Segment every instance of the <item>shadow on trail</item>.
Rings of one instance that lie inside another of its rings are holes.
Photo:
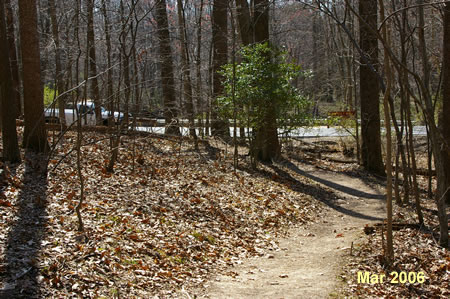
[[[300,193],[309,195],[333,209],[341,213],[357,218],[376,221],[381,221],[384,219],[381,218],[363,214],[353,210],[341,206],[336,200],[338,199],[335,193],[331,191],[323,189],[318,186],[304,184],[293,177],[286,171],[274,165],[268,165],[280,178],[277,178],[269,174],[265,175],[271,176],[273,180],[286,185],[292,190]],[[357,197],[360,191],[330,182],[306,173],[298,168],[298,167],[289,161],[283,161],[283,165],[297,173],[308,178],[337,190],[341,189],[347,191],[346,193],[352,192]],[[376,196],[371,193],[369,198],[383,199],[382,195]],[[362,192],[361,195],[369,195],[368,193]]]
[[[290,161],[284,160],[282,163],[297,173],[336,190],[355,196],[363,198],[372,199],[376,199],[385,200],[385,196],[377,194],[372,194],[364,192],[335,183],[328,181],[305,172],[305,171],[298,169],[298,167]],[[342,174],[354,178],[361,178],[362,176],[359,170],[346,170],[338,171],[327,169],[326,172],[332,172]],[[289,154],[289,158],[306,165],[315,166],[316,164],[309,162],[314,159],[311,158],[306,159],[294,154]],[[380,178],[376,178],[371,176],[364,176],[364,183],[368,185],[373,188],[375,186],[380,184]]]
[[[16,205],[17,210],[14,219],[10,219],[11,225],[7,238],[4,259],[2,262],[6,267],[5,272],[0,274],[4,286],[0,290],[0,298],[39,298],[44,297],[40,289],[38,280],[39,272],[39,254],[41,247],[41,241],[45,233],[45,227],[47,220],[46,204],[47,176],[46,157],[32,154],[26,154],[24,158],[25,162],[25,172]]]
[[[292,170],[298,174],[329,187],[335,190],[354,196],[361,198],[372,199],[385,200],[385,196],[380,194],[374,194],[365,192],[352,188],[326,180],[322,178],[315,176],[300,169],[296,165],[289,161],[283,161],[283,165]]]

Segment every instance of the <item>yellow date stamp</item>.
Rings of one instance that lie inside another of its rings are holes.
[[[390,272],[389,276],[383,273],[379,274],[366,271],[357,271],[357,282],[361,284],[376,284],[383,283],[387,282],[393,284],[399,284],[411,283],[409,284],[419,283],[421,284],[425,282],[425,276],[424,272],[402,272],[404,271],[398,272],[396,271]]]

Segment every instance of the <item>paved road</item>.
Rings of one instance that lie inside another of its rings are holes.
[[[290,137],[308,138],[317,137],[340,137],[351,136],[349,131],[341,127],[336,127],[316,126],[318,127],[299,128],[292,130],[289,134]],[[166,128],[162,127],[137,127],[137,131],[145,131],[157,133],[164,134]],[[412,133],[416,136],[426,136],[426,130],[425,126],[415,126]],[[183,135],[188,135],[188,127],[181,127]],[[230,135],[234,136],[232,127],[230,127]],[[279,132],[281,134],[284,132],[280,129]],[[240,137],[238,129],[237,136]],[[382,128],[382,133],[384,130]],[[248,129],[245,130],[248,132]]]

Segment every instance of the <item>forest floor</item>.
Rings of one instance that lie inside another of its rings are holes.
[[[330,194],[322,199],[325,207],[320,216],[312,224],[290,228],[288,237],[281,239],[277,250],[262,257],[249,258],[233,269],[234,275],[220,275],[210,282],[201,293],[201,297],[218,298],[326,298],[334,293],[340,282],[338,278],[341,273],[344,257],[350,255],[354,244],[362,243],[364,226],[383,219],[385,215],[385,206],[384,197],[380,191],[364,182],[361,177],[354,177],[334,171],[323,170],[314,165],[303,163],[296,163],[290,167],[296,171],[295,177],[301,176],[320,183]]]
[[[0,180],[0,298],[72,297],[95,298],[201,297],[220,298],[264,297],[287,298],[359,296],[379,297],[388,294],[433,298],[448,294],[450,255],[436,245],[436,226],[435,207],[430,200],[424,202],[427,226],[418,228],[406,226],[395,232],[396,269],[426,273],[423,284],[356,284],[356,271],[365,270],[380,274],[387,271],[382,259],[381,230],[384,216],[383,181],[362,171],[352,159],[343,156],[342,151],[350,151],[343,140],[297,141],[287,145],[282,159],[270,165],[259,165],[257,171],[250,168],[245,148],[240,148],[238,170],[233,169],[232,149],[219,141],[201,142],[198,150],[182,139],[162,137],[144,133],[122,137],[114,173],[108,173],[105,168],[110,158],[108,135],[91,132],[84,132],[81,153],[81,170],[84,187],[84,200],[80,207],[85,231],[78,231],[78,221],[75,211],[80,199],[80,181],[76,162],[75,133],[69,132],[49,158],[24,153],[24,162],[17,165],[3,165]],[[402,208],[396,206],[394,215],[397,222],[415,224],[414,211],[410,205]],[[421,189],[425,189],[426,180],[421,179]]]

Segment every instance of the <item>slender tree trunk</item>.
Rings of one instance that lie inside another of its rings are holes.
[[[440,172],[440,174],[438,173],[438,196],[437,200],[440,229],[440,245],[444,247],[449,247],[448,232],[448,219],[446,211],[447,205],[450,204],[450,116],[450,36],[450,3],[446,3],[444,7],[444,19],[443,24],[444,28],[443,43],[443,63],[442,67],[443,77],[443,91],[443,105],[441,127],[444,143],[440,148],[442,160],[442,166]],[[437,165],[435,170],[438,172]],[[438,148],[434,148],[435,152]]]
[[[110,27],[108,14],[107,5],[108,0],[102,0],[102,10],[104,21],[105,38],[107,54],[107,77],[106,100],[106,104],[110,113],[108,116],[108,126],[114,126],[114,111],[113,90],[113,82],[112,80],[113,74],[111,58],[112,52],[110,31],[111,29]]]
[[[422,224],[424,223],[423,215],[421,207],[420,197],[418,184],[417,179],[417,169],[415,152],[414,147],[413,130],[413,126],[411,120],[411,115],[410,110],[411,108],[408,101],[408,106],[406,107],[407,115],[407,124],[409,129],[408,132],[409,150],[411,158],[412,164],[412,171],[413,191],[414,195],[416,212],[417,214],[419,223]]]
[[[134,101],[132,111],[133,109],[132,113],[138,114],[140,110],[141,105],[140,101],[141,101],[139,73],[138,61],[137,60],[136,41],[136,37],[133,33],[132,36],[133,40],[132,43],[133,45],[131,50],[132,52],[131,59],[132,57],[133,69],[133,73],[134,97]],[[135,126],[135,124],[136,118],[133,118],[133,122]]]
[[[409,203],[409,182],[410,176],[409,172],[410,167],[408,167],[403,144],[403,128],[401,132],[397,129],[398,141],[397,141],[402,160],[403,180],[404,198],[403,196],[402,203],[405,204]],[[400,82],[401,90],[400,88],[401,107],[400,111],[402,123],[402,129],[403,127],[403,113],[407,104],[411,100],[407,90],[410,90],[409,79],[408,73],[406,69],[402,69],[402,70],[399,74]],[[407,65],[407,61],[406,40],[407,33],[406,31],[408,26],[407,21],[407,13],[405,9],[402,13],[401,28],[400,26],[401,60],[402,64]],[[407,6],[406,0],[402,3]]]
[[[212,18],[212,27],[213,59],[213,67],[212,71],[213,89],[211,105],[211,124],[212,134],[219,136],[225,139],[229,139],[230,135],[228,121],[221,119],[218,113],[218,109],[217,98],[223,94],[223,84],[222,86],[223,76],[219,72],[222,66],[228,63],[228,41],[228,0],[214,0]]]
[[[22,110],[20,90],[20,80],[19,73],[18,60],[16,48],[16,44],[14,22],[13,13],[11,5],[10,0],[5,0],[6,17],[7,33],[7,37],[9,48],[9,55],[11,68],[12,78],[13,97],[14,101],[11,107],[15,106],[16,112],[14,112],[16,119],[22,114]]]
[[[370,68],[367,64],[363,63],[360,68],[360,87],[361,109],[361,133],[362,137],[361,152],[362,163],[365,169],[374,173],[381,175],[385,175],[381,151],[380,117],[379,104],[379,94],[380,90],[377,76]],[[377,29],[377,1],[367,0],[359,0],[359,13],[364,22],[360,22],[360,45],[361,49],[366,55],[369,63],[376,67],[378,63],[378,40],[376,35],[371,29]]]
[[[61,62],[61,52],[59,36],[59,31],[56,10],[55,0],[48,0],[50,14],[52,25],[52,32],[53,38],[55,45],[55,66],[56,86],[58,93],[61,94],[64,92],[64,80],[63,76],[64,76],[62,69]],[[66,122],[65,115],[65,97],[61,95],[58,99],[59,119],[61,124],[65,127]]]
[[[19,0],[20,39],[21,41],[22,65],[22,72],[24,95],[24,101],[25,123],[23,143],[25,148],[38,152],[46,152],[49,148],[43,113],[43,92],[41,80],[40,55],[39,48],[39,37],[37,29],[37,12],[35,0]]]
[[[127,128],[129,123],[129,119],[128,115],[131,96],[131,92],[130,65],[130,61],[131,51],[128,51],[127,47],[128,41],[127,39],[129,31],[133,30],[132,29],[132,21],[130,21],[131,13],[127,18],[125,15],[125,9],[123,1],[120,1],[120,12],[122,27],[119,39],[122,58],[122,69],[124,81],[125,88],[124,89],[124,98],[125,102],[124,109],[124,121]],[[130,25],[127,23],[130,22]]]
[[[184,13],[183,4],[181,0],[177,0],[178,15],[180,36],[181,50],[181,56],[183,79],[184,98],[185,100],[186,110],[188,114],[189,124],[189,128],[190,136],[194,137],[195,143],[195,147],[198,148],[197,137],[195,129],[195,122],[193,102],[191,77],[189,57],[187,45],[187,41],[185,19]]]
[[[202,85],[201,62],[201,53],[202,31],[203,4],[203,0],[200,0],[200,4],[197,25],[197,43],[196,66],[196,80],[197,78],[196,84],[197,106],[199,111],[201,112],[200,121],[201,122],[200,135],[203,137],[205,134],[203,126],[203,119],[205,111],[205,102],[202,97]]]
[[[392,73],[390,65],[391,64],[386,46],[390,46],[390,35],[385,25],[382,29],[383,38],[386,42],[384,53],[384,65],[387,84],[383,101],[386,136],[386,173],[387,177],[386,190],[387,214],[387,225],[386,238],[387,242],[386,251],[386,259],[389,265],[393,264],[394,256],[393,244],[392,221],[392,163],[391,159],[392,155],[391,132],[390,113],[390,109],[388,100],[390,96],[392,81]],[[382,19],[384,19],[384,7],[383,0],[380,0],[380,14]]]
[[[156,0],[156,18],[158,30],[157,33],[159,40],[159,45],[161,69],[162,90],[164,102],[164,113],[166,129],[166,134],[173,135],[180,135],[180,130],[177,123],[178,110],[176,102],[173,66],[173,60],[171,47],[171,43],[168,25],[168,20],[166,8],[166,0]]]
[[[7,33],[5,21],[5,9],[3,1],[0,4],[0,65],[5,66],[0,69],[0,104],[1,122],[0,127],[2,132],[3,152],[3,157],[5,160],[13,163],[20,162],[20,153],[18,144],[15,118],[15,114],[6,107],[14,107],[14,103],[15,101],[12,82],[11,68],[9,67],[10,63],[9,52],[7,40]]]
[[[203,0],[200,0],[200,5],[198,18],[197,25],[197,56],[195,60],[195,68],[197,75],[197,109],[201,112],[200,121],[200,135],[203,137],[205,134],[203,126],[203,119],[205,111],[205,102],[202,97],[203,96],[202,89],[202,31],[203,9]]]
[[[88,54],[89,58],[89,74],[92,78],[90,79],[91,87],[91,95],[93,99],[95,106],[95,116],[97,125],[102,125],[103,121],[101,111],[100,94],[97,76],[97,69],[96,48],[95,44],[94,21],[94,0],[86,0],[87,12],[87,20],[88,24],[87,31]]]

